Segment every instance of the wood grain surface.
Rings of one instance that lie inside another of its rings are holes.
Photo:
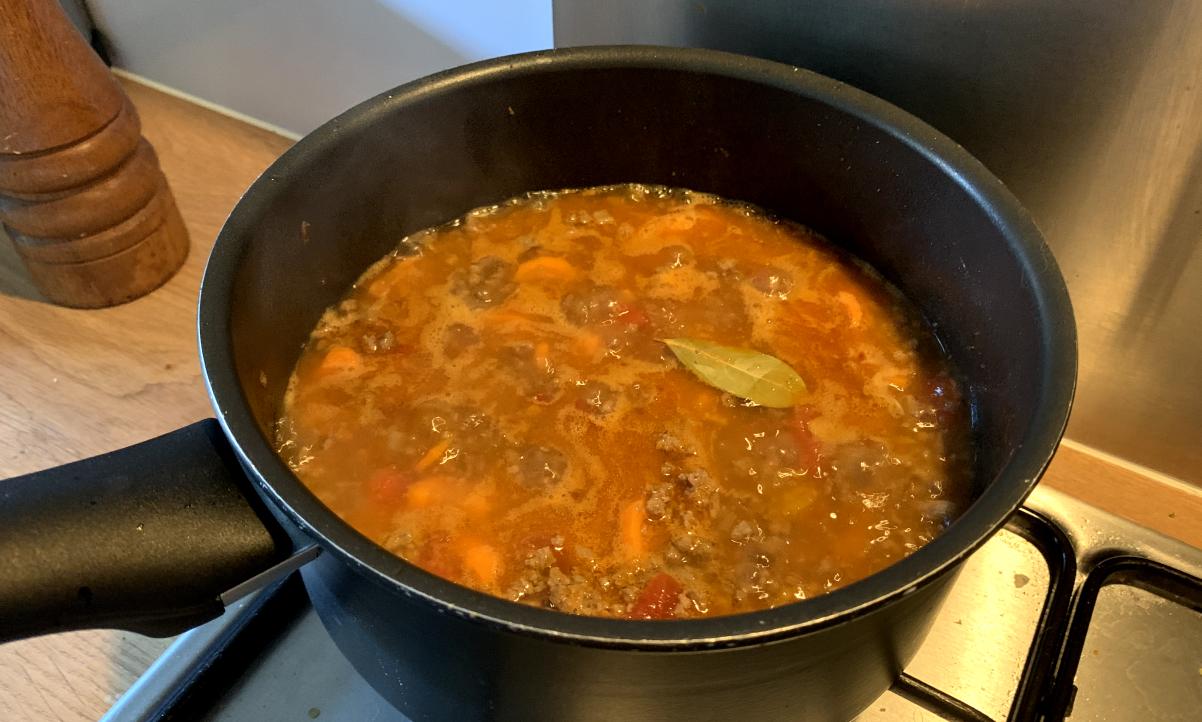
[[[194,244],[183,269],[163,287],[138,300],[112,309],[81,311],[52,306],[38,297],[7,240],[0,240],[0,479],[107,451],[171,430],[210,414],[196,355],[194,315],[196,295],[205,260],[217,230],[244,189],[291,141],[131,82],[122,82],[142,117],[145,136],[156,146]],[[85,720],[98,718],[164,648],[167,642],[119,632],[97,631],[59,635],[0,646],[0,720]],[[1076,447],[1062,447],[1044,481],[1098,506],[1202,547],[1202,493],[1106,460]]]
[[[7,238],[0,240],[0,479],[122,447],[211,415],[200,374],[195,337],[195,303],[202,271],[215,234],[243,191],[291,141],[131,82],[122,82],[142,118],[144,134],[157,150],[194,244],[181,272],[153,293],[122,306],[98,310],[74,310],[51,305],[38,295]],[[113,631],[88,631],[0,645],[0,720],[93,720],[100,716],[166,646],[167,642]]]
[[[0,217],[33,282],[44,296],[62,305],[79,308],[108,307],[136,298],[160,286],[178,270],[188,252],[188,234],[152,147],[141,135],[137,113],[113,76],[73,25],[57,0],[0,0],[0,149]]]

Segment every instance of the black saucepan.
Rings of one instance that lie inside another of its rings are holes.
[[[498,59],[434,75],[373,98],[319,128],[276,161],[242,198],[216,241],[199,296],[199,337],[203,368],[217,418],[119,452],[0,483],[0,639],[105,625],[155,634],[172,634],[216,616],[243,583],[307,547],[302,575],[315,607],[340,649],[383,696],[414,718],[699,719],[703,718],[849,719],[887,688],[915,651],[961,561],[1001,527],[1026,497],[1049,461],[1065,427],[1075,383],[1076,334],[1065,284],[1035,225],[1003,185],[955,143],[895,107],[833,80],[786,65],[709,51],[630,47],[564,49]],[[371,544],[324,507],[272,452],[273,415],[302,344],[322,311],[405,234],[526,191],[639,181],[685,187],[748,201],[811,226],[873,264],[922,308],[963,375],[972,405],[977,453],[974,503],[942,536],[902,562],[832,594],[767,611],[693,621],[634,621],[580,617],[509,603],[439,579]]]

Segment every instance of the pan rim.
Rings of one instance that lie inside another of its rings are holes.
[[[856,619],[931,584],[961,562],[1000,529],[1022,503],[1049,464],[1067,423],[1076,379],[1076,335],[1068,292],[1051,253],[1031,218],[1005,186],[963,148],[927,124],[895,106],[841,82],[793,66],[719,51],[648,46],[594,46],[541,51],[489,60],[434,74],[377,95],[331,120],[297,143],[264,172],[243,196],[218,235],[204,273],[198,305],[198,336],[203,379],[220,423],[254,484],[291,522],[350,567],[401,594],[421,598],[443,612],[514,633],[592,646],[668,651],[711,649],[756,644],[803,635]],[[967,510],[943,534],[913,554],[860,581],[821,596],[771,609],[696,620],[644,621],[577,616],[511,602],[446,581],[403,560],[364,538],[317,500],[278,457],[257,426],[237,378],[230,329],[234,280],[257,214],[279,190],[278,179],[288,179],[314,150],[399,106],[515,74],[572,72],[602,68],[637,68],[709,74],[776,87],[824,103],[886,133],[910,147],[955,181],[990,216],[1023,266],[1043,324],[1040,413],[1030,424],[1012,459]]]

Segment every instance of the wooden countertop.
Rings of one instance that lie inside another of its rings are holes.
[[[131,81],[122,82],[141,115],[145,134],[157,151],[191,235],[192,249],[184,268],[166,285],[146,297],[120,307],[94,311],[71,310],[46,304],[38,296],[6,238],[0,242],[0,479],[122,447],[206,417],[211,413],[201,380],[195,338],[195,300],[203,268],[216,233],[242,192],[292,141]],[[87,631],[0,645],[0,715],[6,720],[85,720],[98,718],[170,642],[121,632]],[[1062,447],[1044,481],[1081,499],[1202,548],[1202,491],[1134,469],[1069,444]]]

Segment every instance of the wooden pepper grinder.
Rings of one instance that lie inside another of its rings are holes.
[[[119,304],[147,293],[168,280],[185,260],[188,249],[187,234],[152,147],[141,135],[137,113],[113,77],[72,25],[56,0],[0,0],[0,218],[36,285],[48,299],[65,306],[94,308]]]

